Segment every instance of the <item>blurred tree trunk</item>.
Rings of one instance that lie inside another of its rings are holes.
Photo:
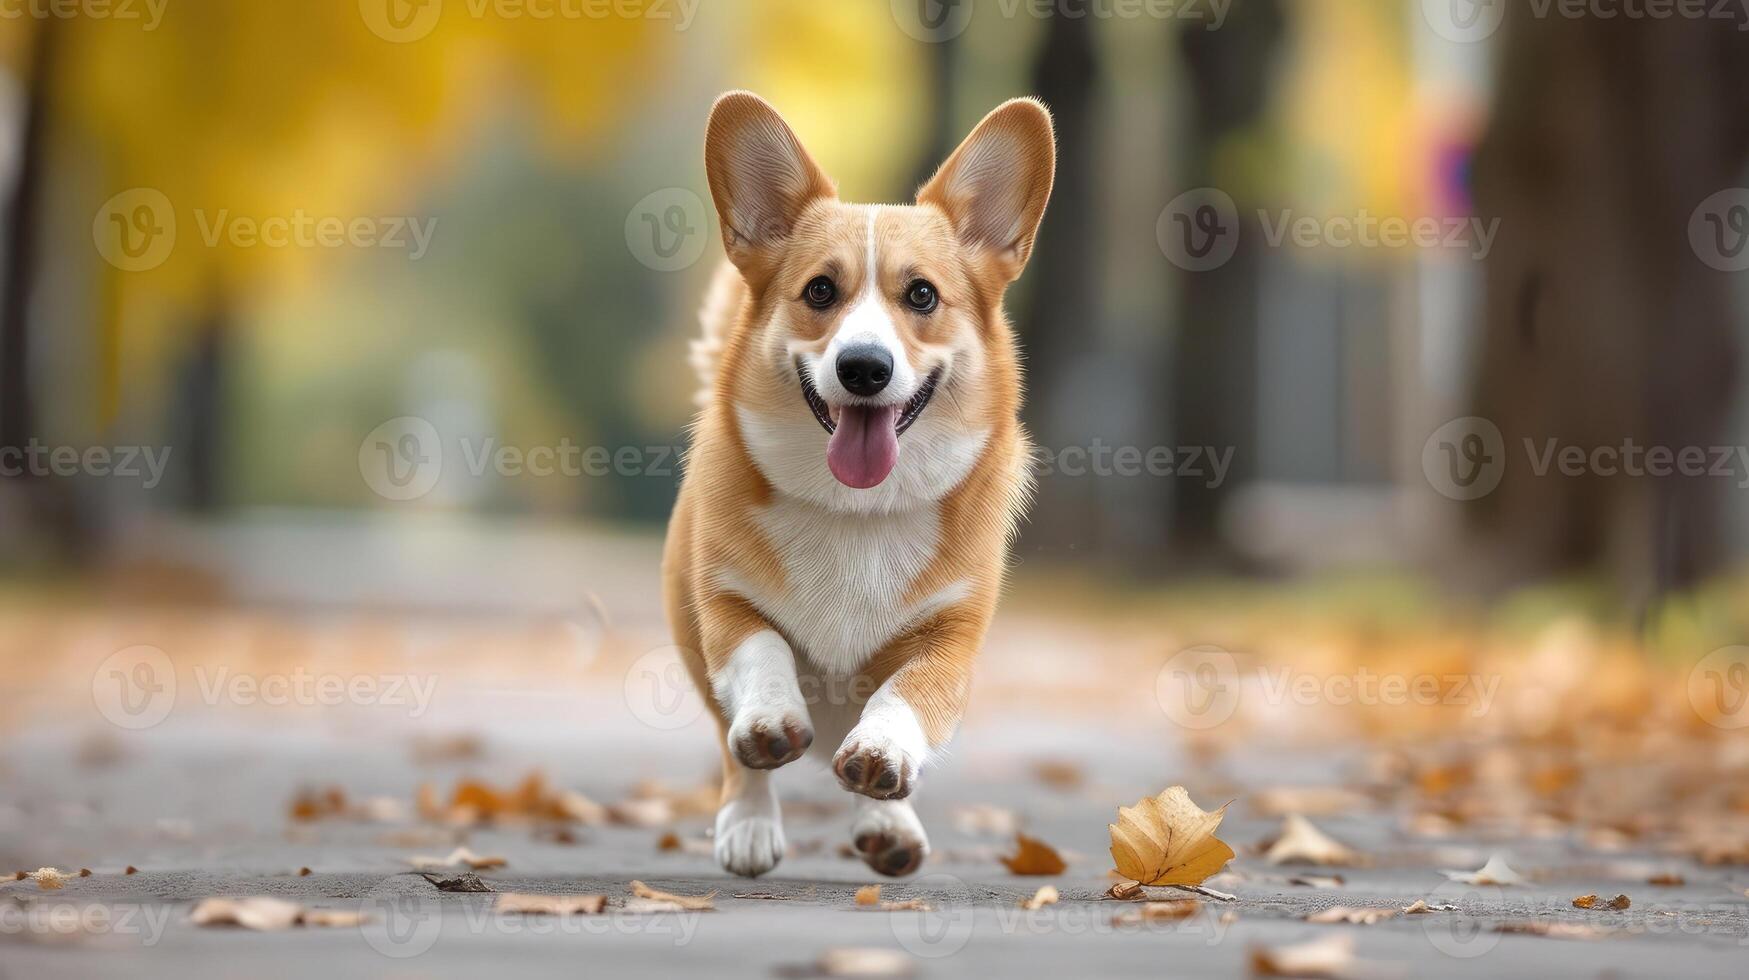
[[[1170,507],[1172,541],[1178,553],[1211,555],[1217,543],[1217,523],[1226,494],[1254,475],[1257,450],[1257,392],[1258,320],[1262,250],[1241,245],[1230,260],[1214,270],[1180,274],[1181,289],[1171,370],[1173,427],[1176,445],[1211,447],[1218,452],[1233,449],[1231,469],[1219,488],[1207,488],[1195,481],[1176,481]],[[1189,85],[1185,101],[1191,120],[1181,148],[1186,161],[1184,182],[1165,197],[1200,187],[1232,188],[1217,162],[1224,144],[1261,122],[1269,102],[1271,73],[1286,26],[1281,0],[1235,0],[1226,25],[1216,32],[1187,27],[1176,34]],[[1262,232],[1254,212],[1240,204],[1240,243],[1262,241]]]
[[[30,314],[32,294],[37,278],[40,242],[40,206],[43,195],[48,87],[59,26],[52,18],[43,20],[33,29],[22,103],[17,175],[6,202],[4,268],[0,273],[0,448],[17,449],[25,446],[35,431],[33,394],[29,370],[31,357]]]
[[[1052,405],[1051,398],[1063,398],[1099,318],[1099,258],[1094,231],[1096,134],[1094,125],[1099,72],[1088,0],[1063,0],[1054,6],[1033,69],[1031,90],[1049,106],[1056,127],[1057,165],[1054,188],[1027,272],[1027,300],[1020,332],[1024,348],[1029,396],[1024,413],[1031,433],[1040,446],[1054,448],[1087,441],[1070,413]],[[1028,546],[1054,551],[1089,542],[1097,531],[1087,481],[1051,480],[1042,480],[1026,533]]]
[[[1500,426],[1507,458],[1500,487],[1470,507],[1474,525],[1491,547],[1489,567],[1509,569],[1514,579],[1585,568],[1606,569],[1636,601],[1696,581],[1721,559],[1721,501],[1733,482],[1719,477],[1538,476],[1530,462],[1551,444],[1592,448],[1720,446],[1735,385],[1730,276],[1709,265],[1689,237],[1691,221],[1708,197],[1739,184],[1749,147],[1749,39],[1731,23],[1702,19],[1644,20],[1532,17],[1513,7],[1505,25],[1503,59],[1492,123],[1477,157],[1476,185],[1479,214],[1498,221],[1498,242],[1488,259],[1475,413]]]

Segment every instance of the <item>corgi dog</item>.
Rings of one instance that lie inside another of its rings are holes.
[[[1036,99],[1010,100],[985,117],[907,206],[847,204],[774,108],[754,94],[733,91],[714,103],[704,140],[708,179],[727,255],[702,309],[703,335],[692,354],[705,386],[664,553],[664,600],[675,641],[702,696],[718,718],[724,759],[723,799],[715,823],[714,854],[727,871],[753,877],[775,868],[786,850],[772,772],[814,749],[855,799],[851,840],[872,870],[897,877],[918,869],[930,848],[910,800],[923,769],[954,733],[966,701],[972,667],[997,604],[1010,541],[1030,492],[1030,445],[1019,421],[1022,367],[1001,300],[1028,260],[1055,176],[1052,118]]]

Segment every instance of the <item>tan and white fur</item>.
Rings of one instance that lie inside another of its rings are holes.
[[[916,870],[928,853],[927,839],[909,800],[923,769],[953,735],[966,702],[970,675],[1001,590],[1009,541],[1027,498],[1029,446],[1020,422],[1021,371],[1014,337],[1002,309],[1003,292],[1025,267],[1050,192],[1055,158],[1051,117],[1036,100],[1012,100],[988,114],[908,206],[846,204],[774,108],[749,92],[725,94],[713,107],[706,136],[706,167],[729,261],[717,273],[702,314],[705,335],[693,351],[705,388],[664,557],[665,598],[672,630],[694,680],[720,721],[725,772],[714,850],[726,870],[751,877],[772,870],[786,850],[772,772],[814,748],[856,799],[851,839],[873,870],[894,876]]]

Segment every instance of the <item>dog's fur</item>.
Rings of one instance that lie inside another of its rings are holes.
[[[845,204],[774,108],[749,92],[724,95],[712,109],[706,140],[707,171],[729,261],[719,270],[702,312],[704,331],[692,358],[706,385],[664,558],[665,599],[674,635],[695,682],[721,722],[725,775],[715,840],[716,857],[730,872],[757,876],[778,864],[785,846],[771,772],[817,745],[846,789],[859,795],[852,838],[873,870],[894,875],[915,871],[928,852],[926,837],[908,801],[924,765],[954,733],[967,696],[970,673],[1001,589],[1008,543],[1029,491],[1029,445],[1019,422],[1021,377],[1018,353],[1000,301],[1027,261],[1052,185],[1055,149],[1050,116],[1037,100],[1012,100],[990,113],[906,207]],[[877,486],[855,490],[828,469],[825,425],[809,406],[800,367],[832,414],[928,398],[915,423],[900,433],[898,462]],[[894,358],[891,382],[877,397],[857,397],[838,382],[833,360],[849,341],[883,346]],[[838,301],[821,310],[805,301],[810,282],[823,274],[836,283]],[[918,278],[934,285],[939,305],[927,314],[906,303]],[[939,371],[939,384],[929,400],[924,381]]]

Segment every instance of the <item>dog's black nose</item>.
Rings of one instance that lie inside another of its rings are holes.
[[[891,379],[893,366],[893,357],[885,348],[871,343],[847,348],[839,354],[836,364],[837,376],[841,384],[852,394],[865,397],[874,396],[884,389]]]

